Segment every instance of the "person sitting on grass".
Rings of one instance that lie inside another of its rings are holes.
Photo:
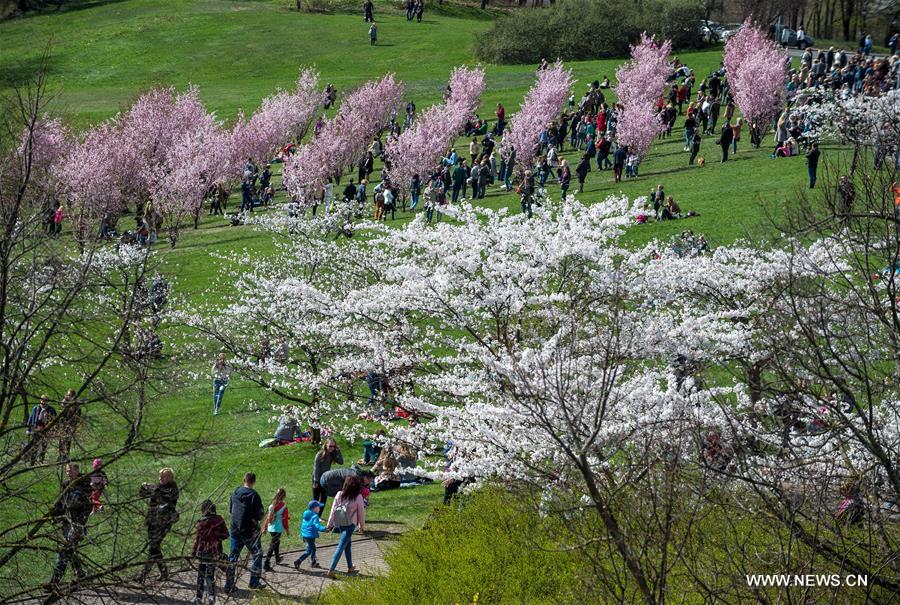
[[[387,447],[382,449],[378,459],[372,469],[375,476],[374,482],[373,491],[382,491],[390,489],[395,489],[400,487],[400,478],[397,470],[399,465],[392,447]]]
[[[783,145],[776,150],[775,157],[789,157],[793,156],[798,155],[799,151],[797,142],[792,136],[785,141]]]
[[[385,433],[383,429],[378,429],[373,438],[364,440],[363,443],[363,456],[358,462],[358,464],[367,465],[374,464],[377,460],[381,453],[382,449],[380,442],[384,437]]]
[[[316,542],[321,532],[327,529],[325,525],[321,523],[320,515],[323,508],[324,504],[315,500],[308,502],[308,508],[303,514],[300,534],[303,541],[306,545],[306,550],[293,563],[294,568],[299,571],[300,565],[309,557],[312,568],[320,568],[316,555],[317,549]]]
[[[299,440],[303,438],[304,434],[301,429],[299,421],[296,416],[293,406],[288,405],[285,409],[274,434],[274,446],[285,445]]]
[[[666,202],[662,209],[660,220],[670,220],[693,217],[698,215],[697,213],[692,211],[687,213],[683,213],[680,207],[671,195],[666,197]]]

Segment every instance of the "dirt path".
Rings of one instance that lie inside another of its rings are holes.
[[[335,534],[327,534],[319,541],[317,555],[322,569],[311,569],[308,562],[304,562],[299,572],[293,568],[292,563],[302,550],[282,551],[283,562],[279,565],[273,565],[275,571],[264,573],[263,578],[268,587],[267,591],[252,591],[247,588],[249,573],[246,552],[237,574],[237,590],[229,596],[223,593],[224,573],[217,572],[217,605],[227,603],[250,603],[254,596],[260,596],[265,593],[296,599],[308,599],[313,600],[335,581],[339,582],[346,577],[346,562],[343,556],[337,567],[338,579],[333,581],[325,576],[336,546],[337,540]],[[134,604],[183,605],[191,602],[195,595],[196,587],[196,571],[186,570],[173,575],[168,581],[143,587],[124,585],[86,591],[57,602],[90,605]],[[352,544],[352,556],[354,565],[360,570],[359,577],[372,576],[385,571],[384,554],[387,548],[403,531],[404,526],[371,520],[367,525],[367,533],[363,536],[355,535]]]

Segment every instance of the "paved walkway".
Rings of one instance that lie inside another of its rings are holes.
[[[168,582],[143,587],[122,585],[78,593],[59,602],[92,605],[130,604],[183,605],[189,603],[195,597],[196,583],[196,571],[186,570],[175,574]],[[322,569],[311,569],[308,562],[304,562],[299,572],[293,568],[292,563],[302,550],[282,551],[283,562],[279,565],[273,565],[275,572],[264,572],[264,580],[268,585],[267,593],[290,598],[313,600],[335,581],[324,576],[337,543],[335,534],[325,534],[318,543],[317,555]],[[366,535],[355,535],[352,544],[353,563],[361,571],[357,577],[373,576],[386,570],[384,554],[391,541],[397,538],[404,528],[400,525],[369,520]],[[238,571],[237,591],[230,595],[225,595],[221,589],[224,579],[224,573],[217,573],[217,605],[225,603],[250,603],[254,596],[261,596],[260,591],[251,591],[246,587],[249,576],[246,557]],[[338,565],[338,583],[346,574],[346,561],[342,558]],[[264,550],[268,540],[264,538]]]

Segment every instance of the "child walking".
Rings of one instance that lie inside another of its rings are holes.
[[[320,514],[324,506],[321,502],[313,500],[309,502],[307,510],[303,514],[301,528],[301,536],[306,545],[306,551],[296,559],[293,564],[294,568],[298,570],[301,564],[305,559],[310,558],[312,568],[320,568],[316,556],[316,541],[319,536],[320,532],[326,530],[326,526],[320,522]]]
[[[270,562],[274,553],[276,564],[281,563],[282,559],[280,552],[280,540],[283,532],[289,532],[289,513],[285,503],[286,493],[285,488],[281,487],[276,491],[268,510],[268,514],[266,519],[267,527],[271,540],[267,553],[264,565],[265,571],[273,571]]]
[[[101,497],[104,490],[108,484],[108,479],[106,474],[102,469],[103,463],[102,459],[98,458],[93,460],[92,466],[93,471],[90,477],[91,493],[92,513],[104,512],[104,508],[102,502]]]
[[[201,505],[201,518],[197,521],[194,540],[192,548],[192,556],[196,557],[198,562],[197,587],[196,597],[191,601],[196,605],[203,602],[204,588],[205,584],[207,594],[206,605],[212,605],[215,601],[215,572],[223,557],[222,540],[229,538],[229,531],[223,518],[217,514],[214,503],[210,500],[205,500]]]

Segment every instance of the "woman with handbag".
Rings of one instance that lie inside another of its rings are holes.
[[[345,556],[348,568],[348,573],[354,573],[358,571],[352,564],[352,555],[351,550],[352,536],[357,527],[362,534],[365,530],[365,502],[360,492],[362,487],[360,478],[355,475],[348,475],[344,481],[342,488],[335,497],[327,524],[327,531],[335,530],[340,533],[340,539],[332,559],[327,576],[333,579],[336,578],[335,569],[342,554]]]

